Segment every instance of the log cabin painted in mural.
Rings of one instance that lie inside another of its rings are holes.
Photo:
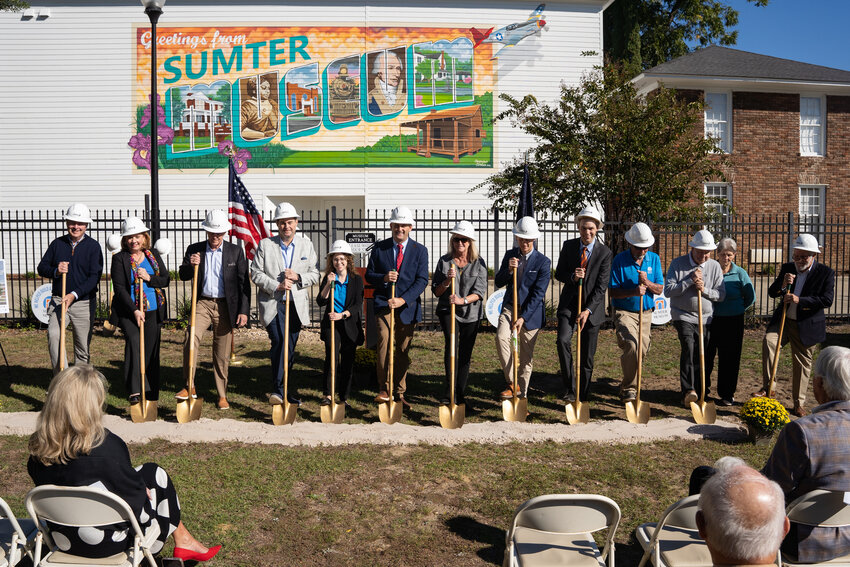
[[[426,157],[430,157],[434,154],[452,157],[454,163],[458,163],[461,156],[474,154],[481,150],[485,135],[480,105],[473,105],[468,107],[451,109],[442,111],[432,111],[427,115],[419,120],[403,122],[399,128],[413,128],[417,129],[415,146],[408,146],[407,151]],[[400,146],[400,152],[405,150]]]

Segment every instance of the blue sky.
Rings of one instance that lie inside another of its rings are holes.
[[[729,5],[739,11],[738,38],[737,44],[731,47],[747,51],[841,69],[850,71],[850,46],[847,39],[850,22],[850,0],[770,0],[767,7],[756,7],[745,0],[727,0]]]

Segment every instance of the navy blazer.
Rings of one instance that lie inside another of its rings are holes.
[[[251,292],[247,261],[241,247],[226,241],[222,243],[222,276],[224,287],[224,298],[227,304],[231,325],[235,328],[238,315],[243,314],[249,316]],[[200,253],[200,263],[198,273],[198,295],[200,296],[204,289],[207,240],[191,244],[187,249],[178,271],[180,280],[185,281],[193,279],[194,267],[189,260],[194,253]]]
[[[398,279],[396,283],[396,296],[405,299],[405,305],[400,308],[400,319],[403,324],[418,322],[422,320],[421,296],[427,286],[429,277],[427,249],[421,244],[409,238],[401,267],[398,272]],[[394,249],[396,245],[392,237],[377,243],[372,249],[365,276],[367,282],[374,286],[374,307],[376,313],[389,310],[387,301],[391,294],[391,283],[385,283],[383,277],[396,267]]]
[[[524,328],[529,330],[540,329],[545,323],[545,310],[544,299],[551,277],[551,260],[537,250],[533,250],[529,257],[522,275],[517,292],[519,305],[519,317],[524,319]],[[505,252],[499,271],[496,273],[494,283],[496,288],[507,286],[505,298],[503,305],[512,303],[513,281],[509,260],[514,257],[519,258],[520,254],[518,247]]]
[[[346,336],[350,341],[358,345],[362,345],[365,339],[362,322],[362,309],[364,294],[364,286],[363,279],[355,272],[348,272],[349,281],[344,306],[352,315],[348,318],[335,322],[336,329],[341,329],[341,334]],[[316,302],[319,306],[324,308],[320,324],[320,335],[323,341],[330,341],[330,324],[329,313],[331,308],[330,295],[326,298],[321,297],[321,291],[326,285],[328,276],[324,275],[319,286],[319,290],[316,294]]]
[[[612,251],[597,238],[587,264],[585,277],[582,284],[582,310],[588,309],[592,312],[588,320],[591,325],[598,326],[604,321],[606,314],[605,300],[611,272]],[[578,301],[578,282],[573,280],[574,271],[580,264],[581,249],[579,237],[565,242],[560,253],[558,264],[555,273],[555,278],[564,283],[559,300],[558,315],[562,317],[567,317],[571,321],[575,321]]]
[[[832,305],[834,297],[834,283],[835,275],[834,270],[819,262],[815,262],[808,275],[801,291],[797,308],[797,324],[801,342],[808,347],[824,341],[826,337],[826,326],[824,310]],[[775,298],[781,296],[785,273],[797,274],[796,267],[793,262],[783,264],[779,274],[768,290],[769,296]],[[770,324],[779,324],[783,307],[781,302],[774,311]]]

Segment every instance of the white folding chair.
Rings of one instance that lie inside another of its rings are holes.
[[[32,546],[37,530],[34,522],[28,519],[18,520],[6,502],[0,497],[0,567],[14,567],[22,558],[25,552],[32,560]]]
[[[699,535],[695,520],[699,495],[693,495],[678,501],[667,508],[663,513],[658,523],[646,523],[637,527],[635,531],[636,538],[645,551],[638,567],[643,567],[649,559],[655,567],[711,567],[713,563],[708,549],[704,541]]]
[[[614,537],[621,515],[619,507],[612,499],[599,495],[579,495],[554,494],[535,497],[521,504],[516,511],[511,527],[506,536],[505,567],[534,567],[558,565],[604,567],[607,558],[608,567],[614,567]],[[600,551],[594,540],[593,533],[607,528],[604,550]]]
[[[850,526],[850,508],[844,501],[845,493],[840,491],[814,490],[797,498],[786,507],[786,514],[791,522],[804,525],[820,527],[843,527]],[[806,565],[828,565],[832,567],[850,567],[850,555],[843,556],[824,562],[813,564],[790,562],[783,553],[780,565],[791,567]]]
[[[157,567],[149,548],[159,535],[159,525],[154,521],[147,533],[143,533],[129,505],[120,497],[104,490],[88,487],[62,487],[54,485],[45,485],[35,488],[28,493],[25,501],[27,510],[40,529],[35,542],[34,566],[38,567],[81,566],[98,567],[104,565],[127,567],[137,567],[147,558],[151,567]],[[68,554],[56,548],[46,521],[63,526],[84,527],[94,527],[125,522],[129,524],[132,537],[132,545],[127,551],[105,558],[92,559]],[[42,559],[42,546],[45,542],[52,550]]]

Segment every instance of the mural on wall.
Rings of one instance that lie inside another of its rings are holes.
[[[250,150],[252,168],[308,167],[448,167],[493,168],[493,142],[492,112],[497,67],[490,57],[493,47],[475,49],[471,31],[458,28],[318,27],[169,27],[157,28],[158,92],[165,93],[158,101],[160,168],[185,170],[227,167],[226,157],[218,151],[224,145]],[[149,103],[151,29],[139,26],[136,31],[136,132],[129,145],[136,150],[133,161],[137,167],[148,167],[150,107]]]
[[[545,4],[539,4],[526,21],[513,23],[495,30],[491,28],[485,31],[474,28],[469,29],[475,42],[474,47],[484,44],[500,43],[504,46],[490,58],[497,59],[502,52],[514,46],[524,39],[535,34],[540,34],[543,29],[548,30],[548,26],[542,17],[542,13],[545,8]]]

